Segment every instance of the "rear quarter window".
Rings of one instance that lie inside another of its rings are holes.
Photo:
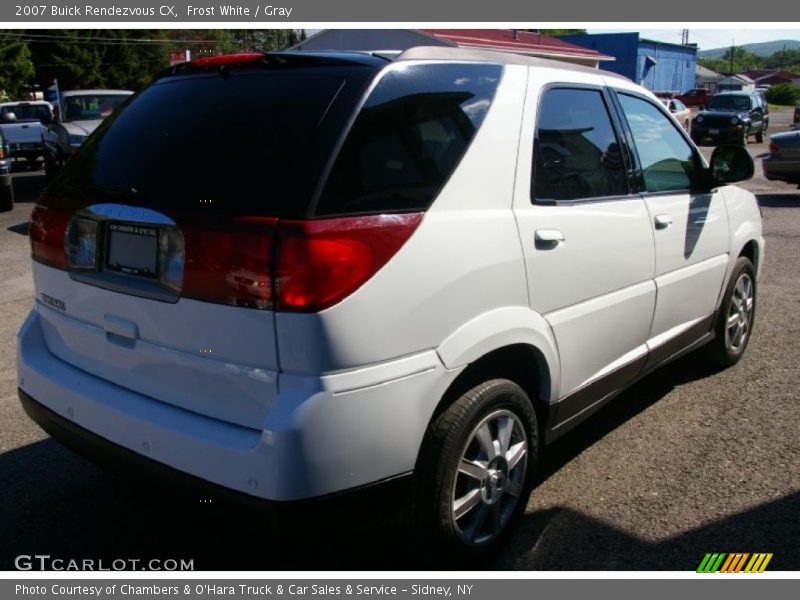
[[[500,64],[458,64],[395,65],[383,75],[369,95],[355,120],[333,165],[317,206],[316,214],[325,216],[365,213],[416,211],[428,208],[460,162],[484,119],[493,99],[502,74]]]

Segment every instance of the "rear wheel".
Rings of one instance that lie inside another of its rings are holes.
[[[755,139],[756,143],[763,143],[764,139],[764,129],[761,130],[755,134]]]
[[[754,266],[747,257],[739,257],[735,265],[718,314],[715,326],[715,339],[708,345],[707,350],[710,359],[719,366],[726,367],[736,364],[742,357],[749,341],[754,323],[756,303],[756,287]]]
[[[491,553],[502,543],[525,508],[531,489],[538,456],[538,430],[536,416],[528,396],[518,385],[506,379],[494,379],[478,385],[462,395],[433,422],[423,444],[418,463],[414,515],[418,554],[428,559],[445,557],[464,560],[476,559]]]

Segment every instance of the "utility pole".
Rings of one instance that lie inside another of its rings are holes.
[[[730,52],[730,68],[729,68],[731,77],[734,73],[734,67],[733,69],[734,61],[734,52],[735,48],[734,41],[732,38],[732,42]]]
[[[683,29],[682,32],[682,45],[688,45],[689,43],[689,29]]]
[[[242,39],[243,47],[243,52],[247,52],[248,50],[248,30],[246,30],[248,29],[242,30],[243,35]]]

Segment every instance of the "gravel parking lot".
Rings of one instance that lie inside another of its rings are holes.
[[[767,242],[766,261],[760,284],[755,332],[744,360],[734,368],[719,373],[700,366],[693,356],[686,357],[637,384],[547,451],[523,524],[502,554],[487,569],[641,570],[694,570],[706,552],[774,552],[769,570],[800,569],[800,391],[800,321],[796,316],[800,303],[800,194],[793,186],[765,181],[758,157],[766,152],[767,143],[748,146],[757,161],[755,178],[744,185],[760,196]],[[18,203],[13,212],[0,214],[0,276],[0,540],[0,569],[13,569],[17,554],[44,554],[66,558],[173,558],[193,559],[196,570],[349,569],[400,569],[415,565],[398,550],[393,535],[369,528],[275,540],[260,527],[258,515],[248,510],[164,497],[158,489],[136,489],[106,474],[55,443],[25,416],[16,398],[15,335],[33,300],[26,225],[34,200],[44,184],[42,172],[21,172],[14,176]],[[773,111],[770,133],[787,129],[790,111]]]

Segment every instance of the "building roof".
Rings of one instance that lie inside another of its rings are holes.
[[[510,29],[421,29],[420,31],[459,46],[528,54],[570,57],[592,59],[599,61],[607,61],[616,60],[612,56],[556,38],[535,32]]]
[[[741,83],[748,84],[753,84],[756,82],[748,76],[741,74],[735,74],[737,75],[732,75],[724,77],[723,80],[737,81]]]
[[[722,79],[723,75],[705,67],[697,63],[696,68],[696,76],[707,78],[711,78]]]
[[[764,71],[756,75],[747,72],[743,73],[752,78],[756,82],[772,78],[784,79],[788,81],[794,81],[800,79],[800,74],[794,72],[783,70],[759,70]]]
[[[740,74],[750,78],[756,80],[761,77],[775,72],[774,70],[768,69],[751,69],[741,72]]]

